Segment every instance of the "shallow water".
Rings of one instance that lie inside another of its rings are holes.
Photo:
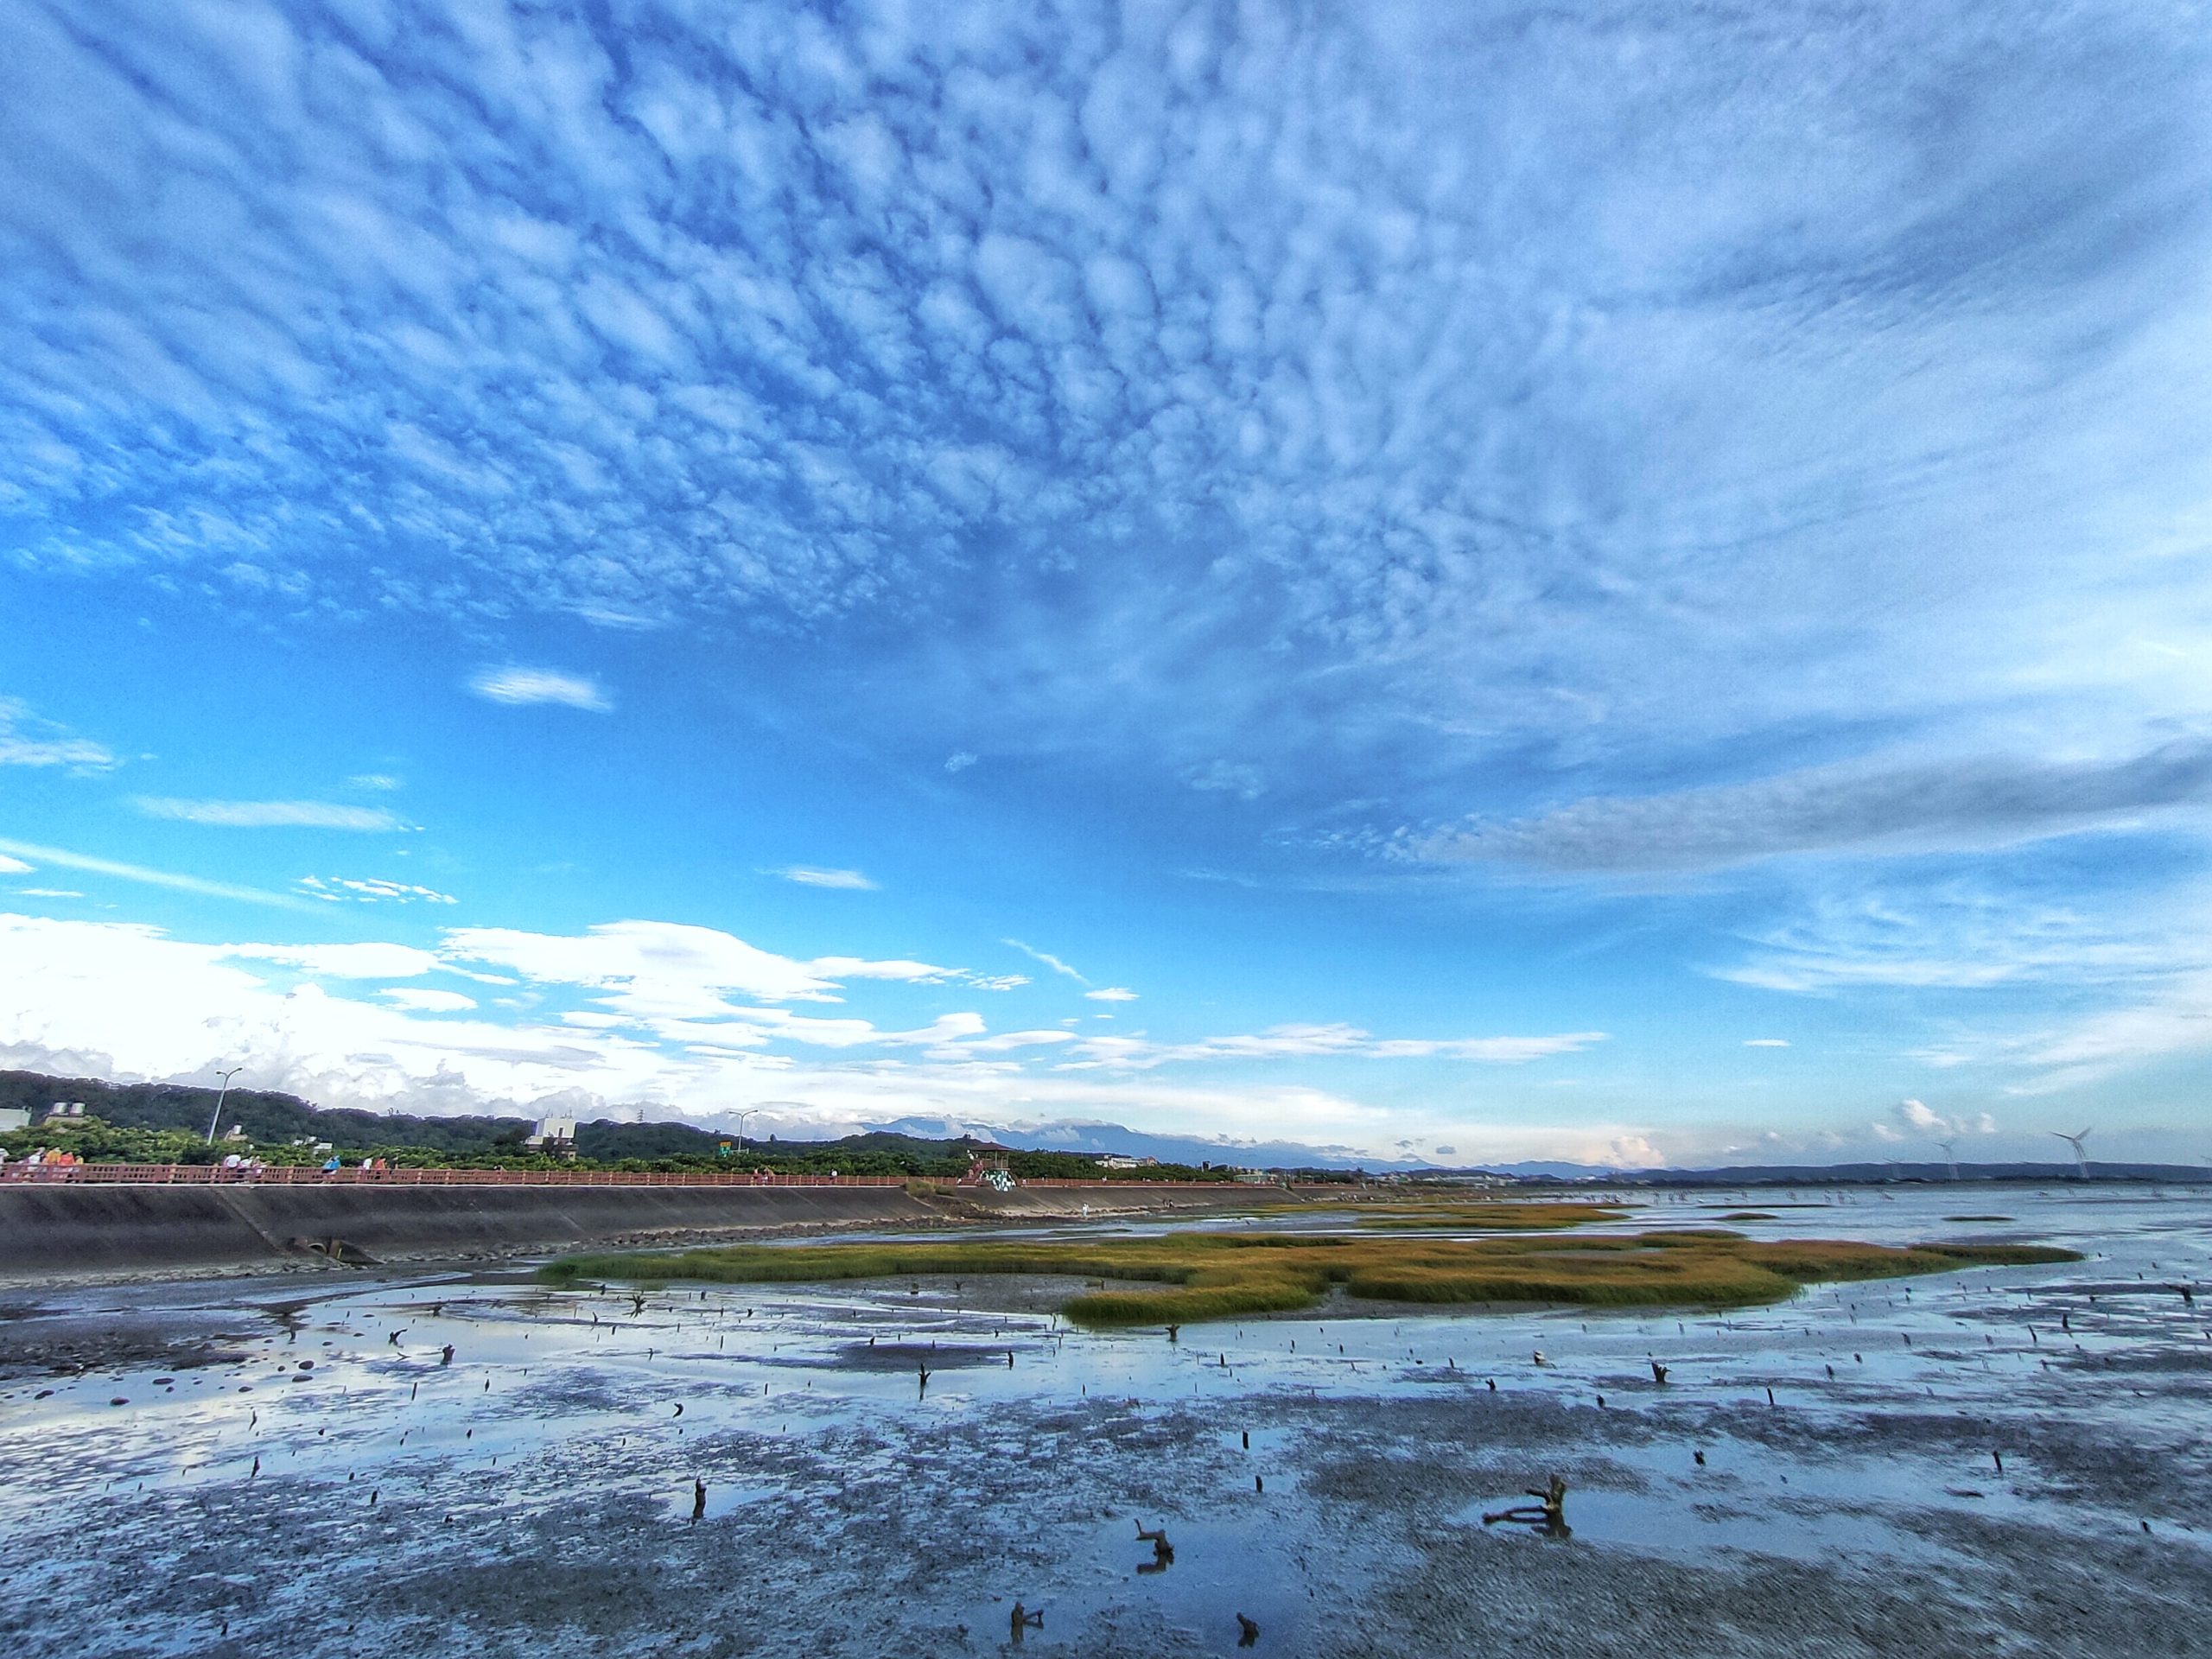
[[[959,1645],[1004,1646],[1014,1599],[1048,1613],[1026,1647],[1083,1652],[1169,1638],[1196,1651],[1234,1650],[1241,1611],[1277,1654],[1327,1650],[1332,1623],[1395,1558],[1304,1490],[1332,1449],[1294,1409],[1465,1402],[1466,1431],[1420,1455],[1476,1489],[1435,1514],[1430,1533],[1493,1547],[1711,1562],[1767,1557],[1840,1569],[1942,1562],[1959,1525],[1996,1521],[2050,1539],[2155,1528],[2191,1554],[2207,1541],[2193,1510],[2144,1505],[2083,1471],[2082,1447],[2198,1445],[2212,1422],[2212,1300],[2183,1301],[2212,1267],[2212,1204],[2203,1195],[2091,1187],[1802,1191],[1788,1210],[1747,1194],[1701,1193],[1644,1208],[1613,1228],[1684,1225],[1757,1208],[1777,1218],[1725,1224],[1758,1236],[2048,1241],[2082,1250],[2085,1262],[1811,1289],[1780,1306],[1712,1315],[1514,1309],[1483,1314],[1326,1307],[1308,1317],[1108,1334],[1070,1330],[1054,1316],[977,1305],[1006,1287],[936,1280],[876,1286],[671,1287],[648,1294],[454,1274],[283,1276],[24,1295],[3,1328],[17,1348],[45,1325],[156,1327],[205,1344],[213,1363],[119,1364],[0,1383],[0,1554],[16,1589],[81,1603],[71,1563],[143,1516],[174,1524],[180,1503],[245,1522],[276,1491],[326,1526],[300,1548],[338,1550],[368,1579],[412,1571],[428,1528],[467,1538],[464,1564],[481,1565],[501,1538],[597,1515],[584,1544],[639,1527],[630,1554],[788,1535],[850,1567],[835,1605]],[[296,1591],[242,1584],[177,1543],[169,1594],[122,1627],[27,1650],[169,1654],[206,1650],[233,1601],[242,1629],[302,1617]],[[1482,1411],[1520,1402],[1573,1414],[1589,1452],[1570,1480],[1569,1540],[1480,1526],[1536,1477],[1525,1449],[1484,1437]],[[1166,1523],[1177,1555],[1160,1573],[1134,1530]],[[345,1650],[334,1623],[291,1650]],[[936,1571],[904,1539],[949,1538]],[[814,1581],[799,1571],[786,1586],[799,1616]],[[707,1481],[707,1513],[693,1529],[693,1478]],[[468,1602],[472,1638],[500,1609]]]

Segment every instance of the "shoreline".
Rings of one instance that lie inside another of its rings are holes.
[[[686,1247],[896,1229],[922,1231],[1013,1224],[1233,1213],[1284,1200],[1281,1192],[1234,1189],[1026,1188],[919,1193],[897,1187],[416,1187],[249,1185],[140,1186],[88,1183],[0,1186],[0,1291],[227,1278],[268,1272],[345,1273],[361,1268],[464,1270],[580,1249]]]

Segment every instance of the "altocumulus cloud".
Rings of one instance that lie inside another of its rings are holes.
[[[467,681],[469,690],[487,701],[510,705],[556,704],[599,713],[611,712],[612,700],[593,678],[544,669],[508,666],[482,668]]]
[[[2211,40],[2190,12],[2118,3],[2033,14],[1993,54],[1984,11],[1945,0],[1751,13],[1598,2],[1541,25],[1414,2],[1117,16],[1084,3],[834,11],[766,0],[733,30],[683,5],[518,8],[301,1],[243,27],[160,0],[24,0],[0,10],[0,196],[12,262],[0,309],[0,448],[15,555],[33,567],[253,569],[238,603],[554,610],[601,620],[944,621],[987,572],[1007,601],[935,664],[993,754],[992,718],[1080,738],[1217,791],[1374,793],[1344,771],[1385,774],[1402,797],[1499,753],[1599,757],[1792,719],[1848,722],[1878,684],[1910,715],[2036,683],[2055,698],[2113,681],[2106,639],[2164,627],[2197,578],[2179,562],[2106,579],[2203,499],[2202,308],[2212,156],[2201,141]],[[485,694],[603,709],[588,681],[501,672]],[[1376,821],[1455,810],[1440,794]],[[2085,648],[2052,652],[2054,615]]]

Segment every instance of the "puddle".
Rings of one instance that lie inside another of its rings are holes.
[[[1532,1542],[1625,1548],[1693,1559],[1726,1553],[1778,1556],[1828,1565],[1853,1557],[1937,1560],[1948,1553],[1941,1547],[1889,1521],[1798,1500],[1785,1500],[1751,1510],[1679,1493],[1658,1496],[1597,1490],[1573,1490],[1568,1495],[1566,1512],[1571,1536],[1553,1539],[1510,1522],[1484,1529],[1495,1536],[1528,1535]],[[1454,1517],[1462,1524],[1482,1528],[1484,1514],[1535,1499],[1504,1495],[1471,1506]]]
[[[696,1515],[700,1524],[708,1524],[724,1518],[747,1506],[778,1497],[777,1489],[761,1484],[740,1484],[725,1482],[707,1482],[703,1511],[697,1510],[697,1491],[688,1486],[664,1499],[670,1519],[686,1523],[692,1522]]]
[[[1155,1618],[1176,1639],[1210,1652],[1298,1654],[1310,1648],[1323,1587],[1335,1607],[1356,1599],[1364,1572],[1332,1555],[1288,1538],[1274,1525],[1264,1500],[1257,1500],[1239,1520],[1185,1519],[1166,1514],[1138,1515],[1101,1522],[1071,1542],[1065,1554],[1072,1565],[1045,1578],[1019,1597],[1027,1609],[1045,1612],[1045,1624],[1026,1635],[1024,1647],[1084,1653],[1105,1627],[1141,1630]],[[965,1620],[991,1642],[1010,1645],[1008,1623],[1013,1598],[997,1598],[974,1609]],[[1154,1545],[1136,1536],[1139,1528],[1166,1533],[1173,1553],[1173,1562],[1162,1567]],[[1259,1627],[1256,1640],[1244,1643],[1240,1612]]]

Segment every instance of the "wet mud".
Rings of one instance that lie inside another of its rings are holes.
[[[1099,1335],[1070,1330],[1042,1305],[988,1306],[949,1281],[869,1286],[544,1288],[512,1274],[246,1280],[14,1296],[0,1319],[0,1650],[27,1656],[983,1654],[1585,1655],[2212,1655],[2212,1427],[2207,1320],[2174,1290],[2208,1268],[2212,1205],[2092,1192],[2003,1196],[2022,1233],[2083,1249],[2088,1262],[1810,1290],[1783,1306],[1720,1315],[1521,1311],[1426,1317],[1336,1305],[1301,1318]],[[1935,1236],[1941,1192],[1752,1224],[1777,1236]],[[1483,1524],[1556,1478],[1565,1484],[1561,1528]]]

